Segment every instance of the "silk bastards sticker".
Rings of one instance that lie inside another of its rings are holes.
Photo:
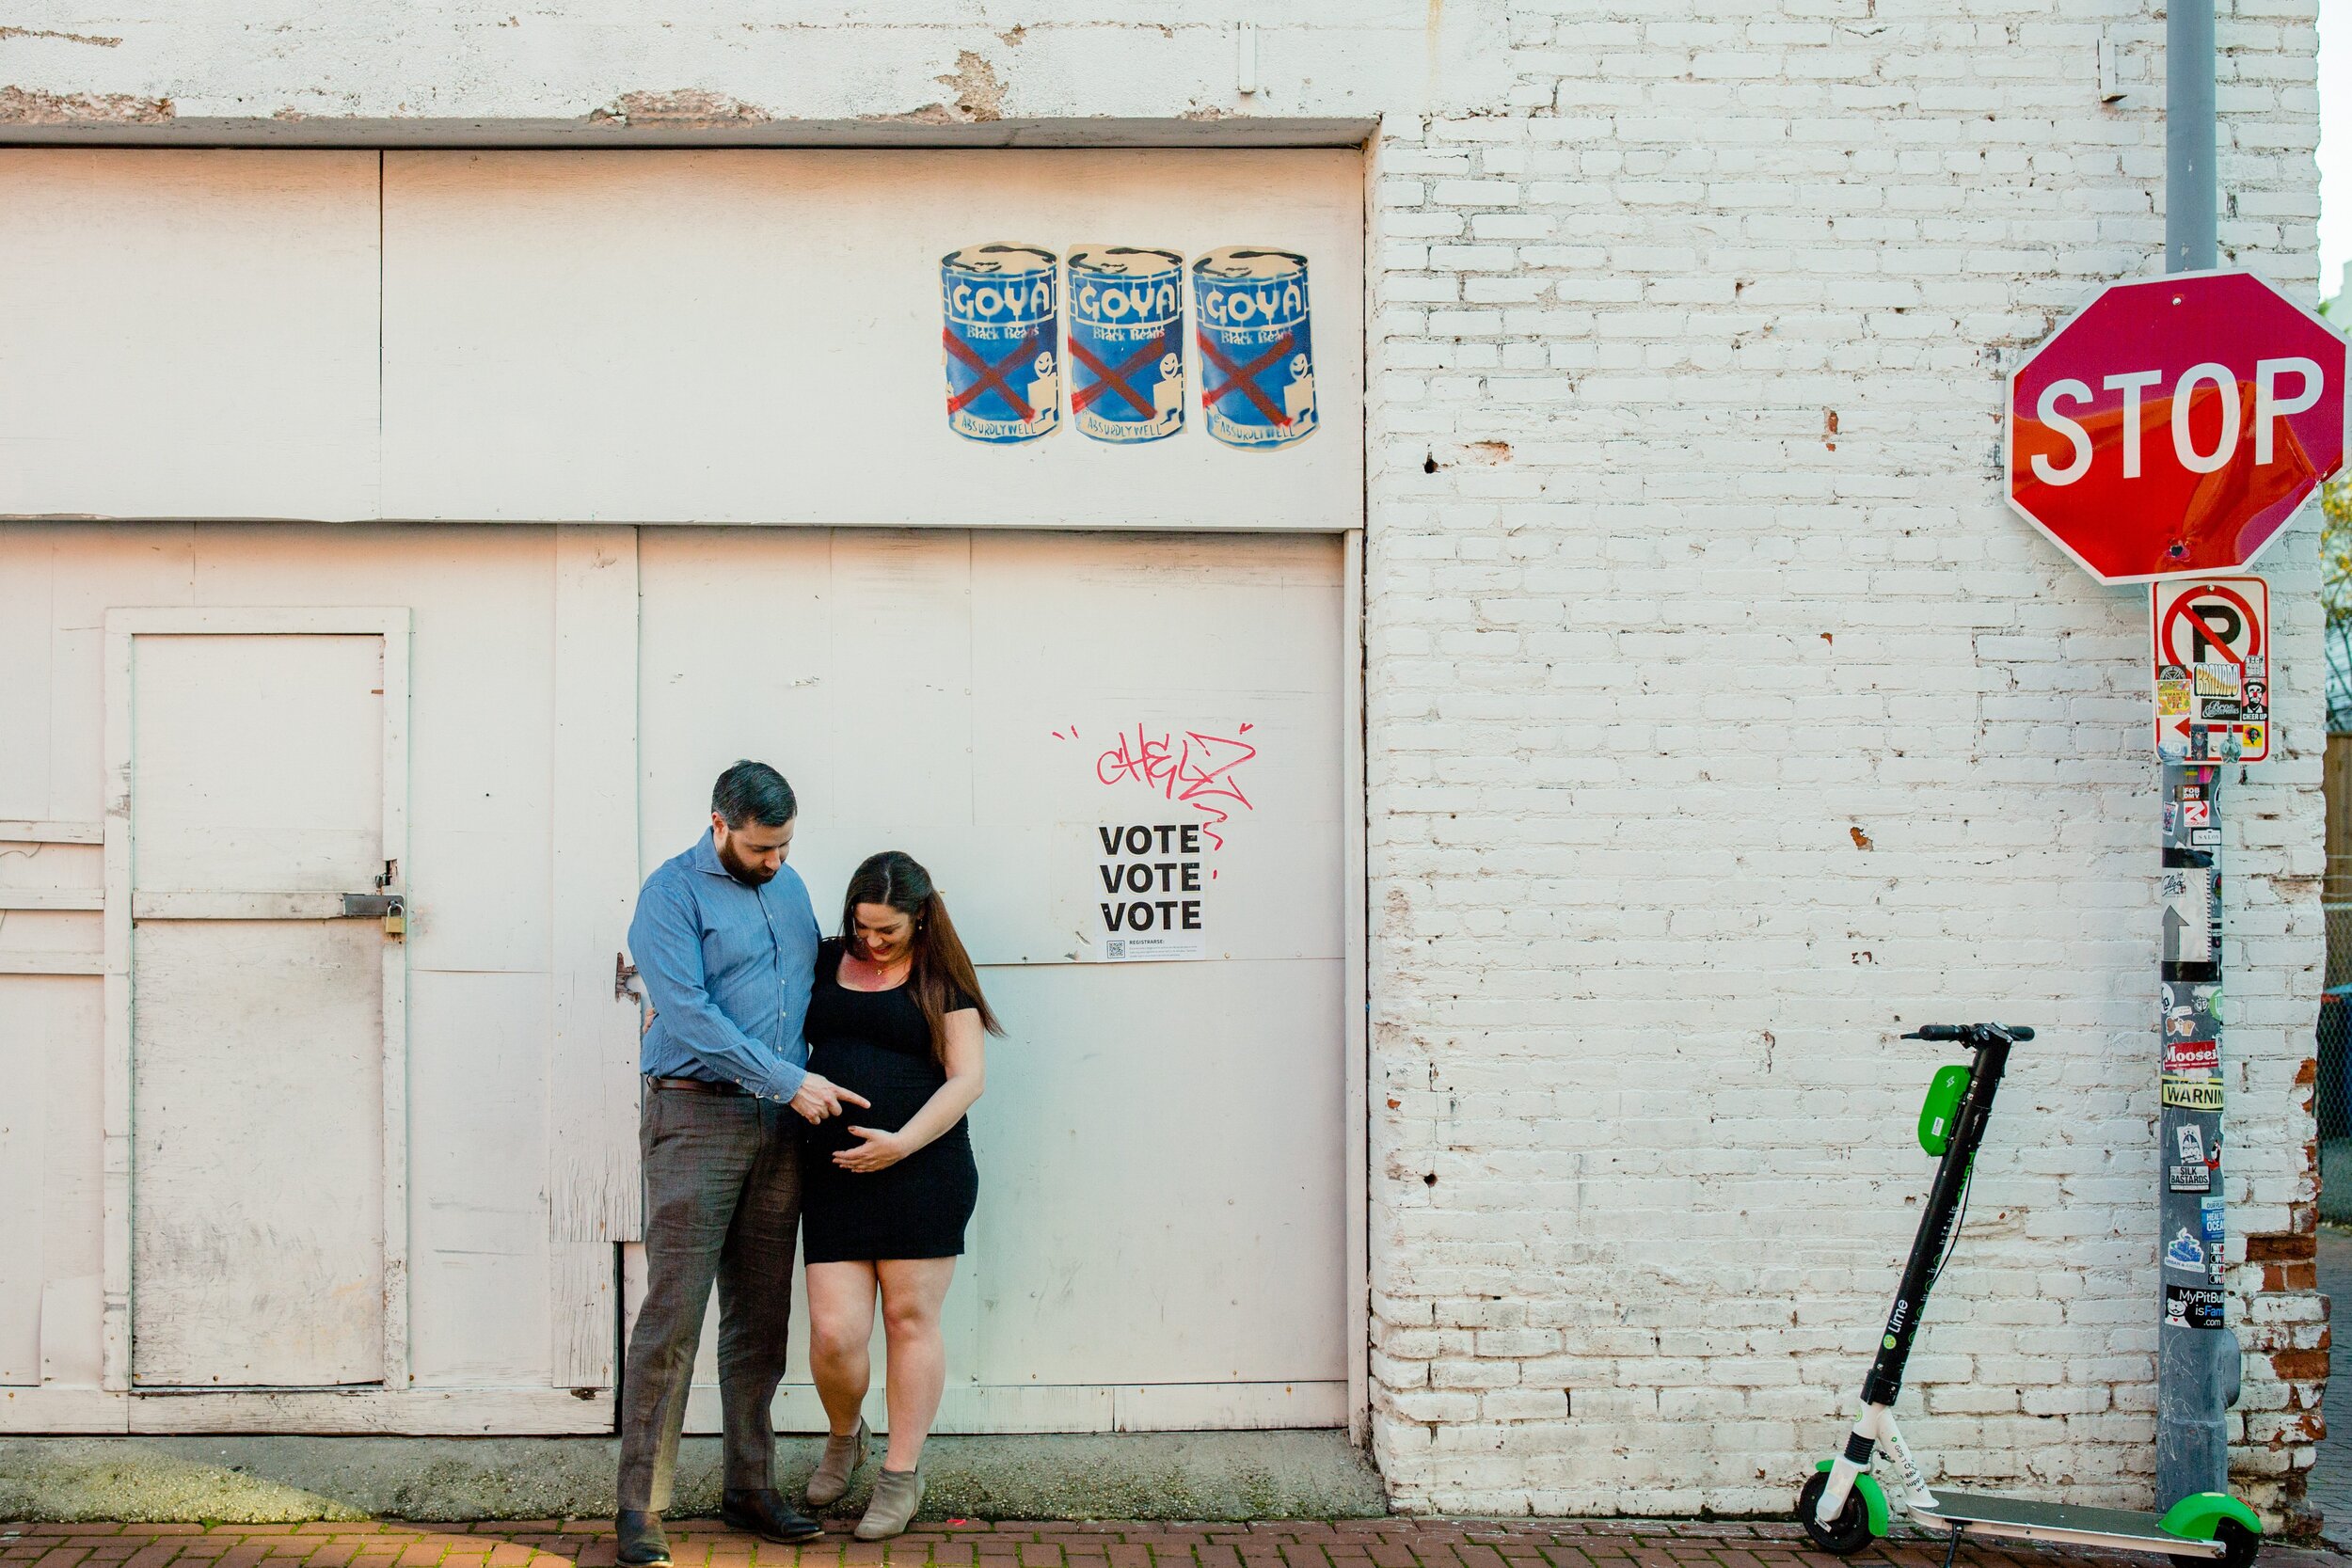
[[[2215,1078],[2166,1075],[2161,1079],[2161,1102],[2165,1106],[2201,1112],[2220,1112],[2223,1108],[2223,1088],[2220,1080]]]

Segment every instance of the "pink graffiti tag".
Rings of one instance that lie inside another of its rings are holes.
[[[1216,848],[1225,842],[1214,828],[1229,820],[1234,809],[1254,810],[1234,773],[1259,752],[1255,746],[1236,736],[1225,737],[1190,731],[1166,732],[1154,739],[1140,723],[1131,735],[1123,731],[1115,744],[1097,757],[1097,777],[1105,785],[1139,781],[1171,801],[1191,805],[1209,818],[1202,831]],[[1245,733],[1255,726],[1243,723],[1238,732]]]

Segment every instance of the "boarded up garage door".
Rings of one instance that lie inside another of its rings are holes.
[[[1343,1104],[1341,546],[1331,538],[649,529],[641,532],[643,859],[648,868],[690,843],[706,818],[710,778],[739,755],[776,762],[803,801],[794,858],[830,927],[848,872],[867,852],[902,847],[929,864],[948,898],[1011,1036],[992,1045],[988,1094],[973,1115],[983,1195],[949,1307],[946,1431],[1343,1424],[1345,1419]],[[1197,958],[1113,961],[1142,905],[1142,931]],[[780,1426],[814,1426],[814,1396],[793,1386],[778,1407]]]

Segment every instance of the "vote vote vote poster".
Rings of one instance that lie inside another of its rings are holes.
[[[1089,962],[1132,962],[1231,958],[1248,949],[1268,953],[1263,927],[1248,933],[1252,913],[1280,919],[1273,911],[1250,911],[1232,902],[1248,886],[1281,885],[1261,874],[1283,858],[1258,816],[1263,778],[1295,836],[1295,802],[1278,782],[1263,749],[1264,734],[1251,721],[1200,721],[1189,725],[1145,721],[1090,736],[1075,723],[1054,733],[1057,740],[1083,740],[1073,765],[1083,762],[1094,790],[1092,816],[1061,830],[1078,839],[1059,876],[1083,878],[1082,887],[1062,889],[1057,903],[1081,927],[1079,951]],[[1261,875],[1234,877],[1246,865]]]
[[[1208,957],[1207,911],[1210,870],[1202,823],[1197,821],[1108,822],[1095,825],[1100,927],[1095,934],[1099,957],[1104,961],[1197,959]]]

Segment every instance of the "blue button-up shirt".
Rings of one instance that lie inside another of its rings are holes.
[[[655,1020],[641,1040],[641,1071],[648,1076],[730,1081],[765,1099],[789,1100],[804,1079],[808,1050],[803,1032],[820,934],[805,885],[787,863],[760,888],[746,886],[725,871],[707,832],[696,846],[659,866],[643,886],[629,930],[629,947],[655,1009]]]

